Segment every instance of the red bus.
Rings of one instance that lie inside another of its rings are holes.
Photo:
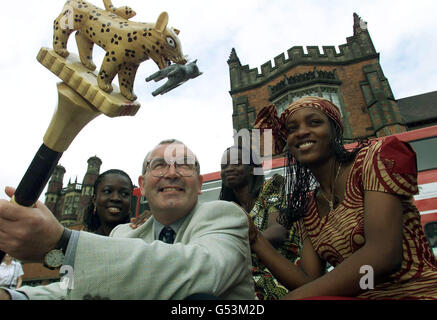
[[[410,143],[417,155],[419,194],[414,196],[416,205],[420,212],[422,225],[435,255],[437,256],[437,125],[401,133],[396,135],[399,139]],[[203,175],[202,193],[199,198],[200,202],[212,201],[218,199],[221,187],[221,182],[220,171],[204,174]],[[285,170],[286,158],[278,158],[263,162],[266,179],[277,173],[285,176]],[[139,188],[134,190],[135,206],[135,217],[148,208],[147,201],[141,197]],[[354,144],[348,144],[345,148],[351,148]],[[216,159],[219,165],[220,159]]]

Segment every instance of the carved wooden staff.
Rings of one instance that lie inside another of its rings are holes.
[[[59,100],[57,109],[47,130],[42,144],[21,181],[11,201],[24,206],[32,206],[39,197],[61,156],[82,128],[93,119],[102,113],[110,117],[135,115],[141,104],[130,101],[137,99],[132,90],[136,72],[140,63],[151,58],[163,72],[161,79],[168,76],[175,68],[170,63],[184,64],[187,62],[183,54],[178,36],[179,30],[168,26],[168,14],[162,11],[155,23],[141,23],[128,21],[135,13],[132,9],[125,7],[115,8],[110,0],[104,0],[105,10],[100,9],[85,1],[67,1],[60,15],[54,21],[53,50],[41,48],[37,60],[64,81],[58,85]],[[167,92],[188,79],[201,74],[195,65],[190,64],[191,68],[170,74],[177,77],[157,90],[162,93]],[[94,71],[96,67],[92,61],[92,51],[95,43],[107,52],[98,77]],[[76,42],[78,46],[79,56],[67,52],[68,37],[76,30]],[[111,84],[113,79],[118,74],[121,91]],[[4,255],[0,252],[0,259]],[[171,70],[165,70],[166,66]],[[181,71],[184,77],[180,77]]]
[[[134,116],[140,107],[139,103],[129,101],[121,95],[117,87],[109,94],[98,87],[96,75],[82,65],[78,56],[71,53],[68,58],[64,58],[48,48],[42,48],[37,56],[37,60],[64,81],[57,84],[58,94],[58,105],[43,139],[43,143],[37,152],[28,169],[21,180],[11,201],[24,206],[32,206],[37,201],[64,151],[68,148],[75,137],[86,124],[102,113],[110,117],[127,116]],[[0,251],[0,262],[5,254]]]

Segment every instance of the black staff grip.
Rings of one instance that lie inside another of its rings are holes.
[[[63,152],[57,152],[52,150],[43,144],[42,144],[22,179],[15,192],[13,200],[17,204],[28,207],[32,206],[38,199],[47,183]],[[5,254],[0,249],[0,262],[2,261]]]
[[[28,207],[32,206],[38,199],[52,174],[63,152],[57,152],[52,150],[43,144],[42,144],[31,163],[16,190],[14,196],[14,200],[17,204]]]

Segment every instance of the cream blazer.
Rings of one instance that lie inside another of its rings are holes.
[[[234,203],[222,201],[212,201],[197,205],[184,221],[180,228],[172,245],[154,239],[154,224],[152,218],[136,229],[131,229],[128,224],[120,225],[115,228],[109,237],[98,236],[87,232],[80,232],[73,269],[74,273],[74,288],[66,291],[61,289],[58,282],[47,286],[19,288],[32,299],[81,299],[92,298],[127,299],[182,299],[194,293],[207,293],[222,299],[255,299],[254,286],[251,270],[251,258],[248,237],[248,222],[245,213]]]

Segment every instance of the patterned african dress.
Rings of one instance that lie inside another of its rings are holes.
[[[413,195],[418,192],[417,180],[416,155],[409,145],[400,141],[394,137],[389,137],[384,140],[365,147],[358,153],[350,172],[346,186],[344,199],[335,210],[320,219],[316,206],[315,197],[313,193],[308,215],[299,221],[299,228],[302,240],[309,236],[315,250],[320,258],[328,262],[334,267],[349,257],[363,246],[365,242],[364,223],[364,190],[390,193],[399,196],[402,202],[403,212],[403,259],[401,269],[397,272],[390,275],[387,282],[381,283],[359,295],[358,298],[375,299],[437,299],[437,262],[429,246],[421,225],[419,212],[413,202]]]
[[[249,215],[254,219],[254,223],[261,232],[266,230],[268,225],[268,219],[270,214],[279,210],[284,204],[284,197],[281,193],[283,189],[284,179],[281,175],[276,174],[265,182],[261,191]],[[276,280],[270,272],[259,260],[255,254],[252,254],[253,277],[255,284],[255,288],[256,298],[260,300],[269,300],[278,299],[290,292]],[[297,263],[299,256],[300,245],[299,234],[293,226],[291,229],[287,231],[285,240],[277,250],[286,258],[293,263]]]

